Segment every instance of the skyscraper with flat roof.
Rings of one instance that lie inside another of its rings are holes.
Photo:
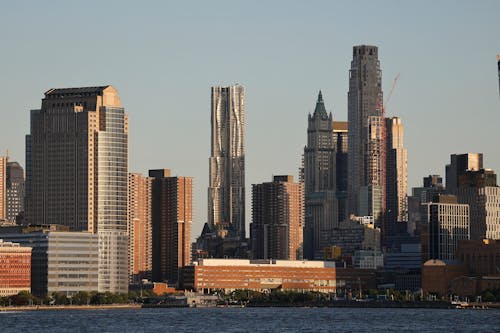
[[[129,274],[131,283],[139,283],[144,279],[151,279],[152,267],[152,191],[153,177],[145,177],[138,173],[129,173],[128,200],[128,226],[129,248]]]
[[[21,215],[24,211],[24,204],[25,182],[24,170],[18,162],[7,162],[6,175],[6,219],[14,222],[20,213]]]
[[[389,223],[408,221],[407,180],[407,151],[404,147],[403,140],[404,128],[400,118],[396,117],[390,117],[386,119],[386,141],[387,145],[386,180],[386,221]]]
[[[167,281],[170,283],[178,283],[179,269],[191,263],[191,251],[192,208],[192,195],[193,179],[190,177],[170,177],[170,169],[161,169],[159,170],[149,170],[149,176],[153,178],[152,206],[153,228],[153,260],[152,264],[153,272],[153,281]]]
[[[252,248],[254,259],[278,259],[293,260],[302,259],[302,249],[304,218],[303,193],[303,187],[302,183],[293,183],[293,176],[274,176],[272,182],[252,185],[252,213],[251,236]]]
[[[245,103],[245,87],[238,85],[226,87],[212,87],[211,92],[211,150],[208,197],[208,222],[211,227],[217,229],[220,235],[228,235],[234,238],[245,239],[245,233]]]
[[[422,242],[424,261],[431,259],[454,260],[459,240],[470,240],[470,230],[469,205],[465,204],[458,204],[456,196],[448,195],[439,195],[431,202],[422,204],[422,209],[424,221],[426,228],[423,237]]]
[[[466,153],[464,154],[452,154],[450,157],[450,164],[446,165],[446,191],[451,194],[456,194],[457,188],[458,190],[459,180],[461,176],[465,175],[468,170],[475,171],[479,170],[483,168],[483,153]]]
[[[360,216],[374,216],[376,225],[380,225],[382,216],[385,210],[385,171],[384,167],[385,161],[385,121],[382,108],[383,98],[381,83],[381,71],[378,56],[378,50],[377,46],[362,45],[353,47],[353,57],[349,74],[348,111],[348,167],[349,171],[348,184],[348,213]]]
[[[73,231],[88,231],[99,235],[99,291],[124,292],[128,291],[127,218],[128,165],[128,120],[116,89],[110,85],[94,87],[51,89],[46,92],[40,109],[31,111],[30,134],[26,136],[26,190],[27,218],[30,223],[43,224],[58,224],[67,226]]]

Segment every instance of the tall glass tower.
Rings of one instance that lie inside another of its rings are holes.
[[[99,291],[124,292],[128,291],[127,216],[128,171],[128,117],[122,109],[117,90],[111,86],[51,89],[45,93],[41,109],[31,111],[31,125],[30,134],[26,136],[26,200],[27,218],[29,223],[66,225],[73,231],[86,231],[99,234]]]
[[[348,213],[360,216],[373,216],[376,223],[380,226],[385,208],[385,123],[382,109],[383,97],[381,85],[381,74],[380,63],[378,59],[378,50],[376,46],[361,45],[353,47],[353,57],[349,74],[348,111],[348,168],[349,172],[348,179]]]
[[[245,87],[238,85],[226,87],[212,87],[211,98],[211,149],[208,200],[208,222],[211,227],[215,228],[220,236],[228,236],[241,239],[245,239],[245,147],[244,143],[245,133]]]

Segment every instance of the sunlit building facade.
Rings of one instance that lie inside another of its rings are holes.
[[[128,188],[128,117],[121,105],[118,93],[112,86],[95,87],[51,89],[45,93],[41,109],[31,111],[31,132],[26,138],[26,202],[27,218],[30,223],[43,224],[58,224],[68,226],[73,231],[86,231],[99,234],[99,291],[128,292],[127,192]]]
[[[31,259],[32,251],[31,247],[25,246],[20,246],[20,244],[9,242],[5,242],[0,238],[0,297],[15,295],[22,291],[31,292]]]
[[[211,227],[219,231],[220,235],[229,236],[241,239],[245,239],[245,114],[245,87],[238,85],[226,87],[212,87],[211,94],[211,149],[208,196],[208,222]]]
[[[348,168],[349,172],[348,181],[348,213],[358,216],[374,216],[376,226],[380,225],[385,208],[385,149],[385,121],[382,108],[383,99],[382,88],[382,78],[378,54],[378,50],[376,46],[361,45],[353,47],[353,57],[349,74],[348,111]]]
[[[251,238],[253,257],[256,259],[274,259],[293,260],[302,259],[303,243],[304,212],[303,189],[301,183],[295,183],[292,176],[274,176],[272,182],[252,185],[252,213]]]
[[[303,164],[305,203],[304,253],[304,257],[308,259],[317,259],[321,258],[322,247],[321,240],[322,234],[329,234],[338,224],[338,213],[337,208],[336,185],[337,176],[336,171],[336,152],[334,140],[332,113],[328,114],[325,107],[321,91],[320,90],[315,108],[314,113],[308,115],[307,140],[307,144],[304,149],[304,160]]]

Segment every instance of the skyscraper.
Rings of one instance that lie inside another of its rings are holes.
[[[460,177],[458,186],[456,192],[460,203],[469,204],[470,216],[470,238],[474,240],[491,239],[500,239],[500,187],[497,186],[496,175],[492,170],[480,169],[482,170],[471,170],[467,171]]]
[[[51,89],[45,93],[41,109],[31,111],[31,132],[26,137],[26,191],[27,217],[30,223],[67,225],[71,230],[98,233],[99,243],[99,291],[124,292],[128,291],[127,218],[128,155],[128,118],[121,106],[117,90],[111,86]]]
[[[479,170],[483,168],[483,153],[466,153],[464,154],[452,154],[450,157],[451,161],[450,164],[446,165],[446,191],[451,194],[456,194],[458,187],[459,182],[459,178],[465,174],[467,170]]]
[[[144,177],[140,174],[136,173],[129,173],[128,202],[128,224],[129,248],[129,269],[130,281],[133,283],[139,283],[144,279],[151,279],[152,267],[152,188],[153,178],[149,177]]]
[[[7,157],[4,157],[0,156],[0,220],[6,219],[6,201],[7,195],[6,186],[7,184],[6,179],[6,175]]]
[[[434,198],[432,202],[422,204],[424,222],[428,229],[424,233],[422,248],[424,257],[424,261],[431,259],[453,260],[457,249],[458,241],[470,239],[469,208],[468,204],[458,204],[456,196],[448,195],[439,195]]]
[[[273,176],[273,182],[252,185],[252,216],[251,233],[252,251],[255,259],[278,259],[293,260],[302,259],[302,248],[304,219],[303,192],[302,183],[293,183],[293,176]]]
[[[347,195],[348,173],[348,122],[344,121],[333,121],[333,140],[336,152],[336,188],[338,207],[338,219],[339,223],[346,220],[347,216]]]
[[[212,87],[211,104],[211,150],[208,197],[208,222],[211,227],[217,229],[219,234],[241,239],[245,239],[245,147],[244,143],[245,135],[245,90],[243,86],[237,85],[226,87]]]
[[[304,257],[308,259],[313,259],[321,256],[321,234],[329,234],[338,223],[337,213],[336,186],[336,154],[333,135],[333,127],[332,114],[327,114],[321,91],[320,90],[313,115],[308,114],[307,145],[304,149],[304,168],[305,206],[304,251]]]
[[[18,162],[8,162],[6,170],[6,219],[14,222],[20,213],[21,215],[24,211],[24,204],[25,182],[24,170]]]
[[[385,211],[385,129],[385,121],[382,108],[383,98],[381,84],[381,74],[380,63],[378,59],[378,47],[363,45],[353,47],[353,58],[349,75],[348,110],[348,167],[349,171],[348,184],[348,213],[360,216],[368,215],[374,217],[376,225],[380,225],[383,212]]]
[[[191,240],[192,214],[192,189],[193,181],[191,177],[170,177],[170,169],[149,170],[149,176],[154,178],[153,183],[152,201],[153,221],[153,281],[167,281],[170,283],[174,283],[178,282],[179,269],[191,263]]]
[[[387,155],[386,170],[387,174],[386,179],[386,221],[389,223],[408,221],[407,180],[407,150],[404,148],[403,141],[404,128],[400,118],[396,117],[390,117],[386,119],[386,131]]]

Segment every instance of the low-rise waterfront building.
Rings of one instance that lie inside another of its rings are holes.
[[[33,294],[37,296],[45,296],[57,292],[63,293],[67,296],[71,296],[80,291],[98,291],[98,235],[86,232],[60,232],[42,231],[40,232],[5,234],[0,235],[2,239],[18,243],[24,246],[32,246],[31,267],[31,289]]]
[[[223,259],[200,259],[192,265],[183,268],[181,287],[184,289],[205,292],[221,289],[225,291],[230,291],[238,289],[246,289],[258,291],[264,291],[273,289],[307,291],[330,292],[334,293],[336,289],[336,273],[335,262],[315,261],[267,260]]]
[[[454,260],[444,260],[432,259],[424,262],[422,269],[422,290],[424,295],[430,294],[434,294],[440,297],[446,297],[451,294],[450,282],[454,279],[466,274],[466,267],[461,262]]]
[[[16,243],[5,242],[0,238],[0,297],[15,295],[22,291],[31,292],[31,253],[32,249],[29,247],[23,247]]]

